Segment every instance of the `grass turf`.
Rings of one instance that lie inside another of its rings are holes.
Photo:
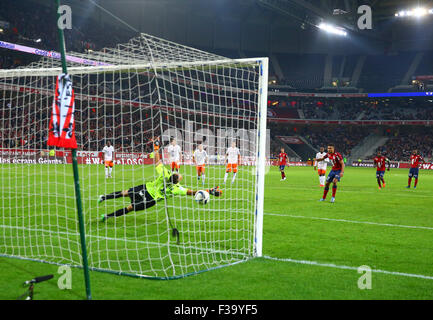
[[[379,191],[376,184],[374,169],[360,168],[348,168],[337,193],[336,203],[320,202],[322,191],[318,186],[318,178],[312,168],[286,168],[287,181],[281,182],[277,168],[272,168],[266,176],[264,230],[264,254],[284,261],[260,258],[182,279],[169,281],[152,281],[91,271],[92,290],[94,299],[432,299],[433,279],[413,277],[413,275],[433,276],[433,224],[430,218],[430,194],[433,187],[433,173],[422,170],[418,189],[405,189],[407,182],[407,170],[396,169],[386,173],[387,187]],[[134,249],[129,247],[106,239],[126,230],[134,230],[126,236],[140,236],[135,225],[143,226],[149,222],[148,234],[160,227],[158,213],[151,215],[129,215],[104,225],[96,221],[100,213],[120,207],[123,200],[116,200],[106,206],[97,207],[93,203],[97,194],[127,187],[138,174],[134,166],[124,170],[121,177],[115,170],[115,178],[106,184],[102,173],[91,175],[96,166],[82,166],[81,171],[84,207],[92,210],[86,213],[86,228],[105,238],[94,242],[92,261],[102,260],[101,267],[117,268],[113,254],[103,256],[108,246],[121,261],[125,261],[125,249]],[[37,285],[36,299],[84,299],[83,270],[73,268],[73,289],[60,291],[57,286],[58,266],[9,258],[0,258],[0,299],[14,299],[23,292],[20,282],[39,275],[53,272],[55,279]],[[16,169],[11,176],[10,165],[2,165],[0,169],[2,181],[2,208],[10,208],[17,204],[24,208],[33,208],[38,192],[49,192],[52,185],[58,190],[71,183],[71,173],[60,166],[46,166],[56,170],[56,174],[39,173],[40,169],[29,178],[29,170]],[[206,225],[186,225],[186,218],[206,221],[205,217],[211,213],[183,199],[173,205],[183,205],[189,208],[187,217],[178,218],[179,228],[184,235],[201,235],[200,239],[187,238],[192,243],[198,240],[217,241],[222,249],[237,248],[250,239],[250,233],[236,232],[231,235],[240,235],[233,244],[223,238],[224,232],[212,238],[206,238],[210,233]],[[37,204],[49,213],[41,222],[53,226],[58,222],[60,232],[76,228],[73,193],[68,195],[54,210],[51,205],[60,201],[54,195]],[[31,242],[11,243],[21,250],[33,250],[33,255],[51,254],[74,260],[79,259],[79,247],[61,247],[68,242],[61,238],[58,243],[37,248]],[[249,203],[236,203],[250,173],[242,167],[235,187],[225,187],[224,199],[231,198],[237,220],[247,224],[242,208]],[[355,268],[365,264],[375,270],[390,270],[391,274],[372,272],[372,290],[360,290],[357,285],[360,275]],[[34,199],[23,199],[12,193],[6,195],[8,185],[24,183],[28,185],[29,181],[34,181]],[[192,250],[187,252],[190,260],[203,267],[215,267],[220,256],[208,255]],[[32,219],[30,210],[19,210],[1,221],[0,225],[15,224],[22,219]],[[0,246],[2,253],[13,235],[8,229],[3,228]],[[223,225],[232,216],[225,213],[212,228],[226,230],[231,225]],[[49,183],[41,185],[40,181],[56,175],[65,177],[59,184]],[[36,231],[27,235],[29,239],[48,240],[47,234]],[[133,261],[142,259],[126,250],[127,259]],[[208,170],[210,179],[216,179],[220,170]],[[186,185],[197,184],[186,174]],[[215,208],[225,212],[228,208],[222,203]],[[163,251],[155,262],[167,257]],[[226,253],[222,258],[234,261]],[[56,211],[61,211],[53,221]],[[164,270],[160,264],[156,269]],[[161,237],[166,236],[161,230]]]

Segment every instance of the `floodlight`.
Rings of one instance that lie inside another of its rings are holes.
[[[334,26],[330,24],[324,23],[320,23],[318,27],[318,28],[327,32],[330,33],[342,36],[347,36],[347,31],[343,28]]]

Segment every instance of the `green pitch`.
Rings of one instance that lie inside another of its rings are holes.
[[[91,271],[92,294],[95,299],[431,299],[433,295],[433,223],[431,217],[431,193],[433,189],[433,172],[421,171],[418,189],[405,189],[408,170],[395,169],[386,173],[387,187],[378,191],[374,169],[360,168],[348,168],[340,184],[335,203],[318,201],[322,194],[317,175],[312,168],[291,168],[286,169],[287,180],[281,183],[278,169],[273,167],[266,177],[264,229],[264,258],[254,259],[235,265],[177,280],[165,281],[152,281]],[[50,188],[54,182],[49,172],[36,174],[29,179],[26,175],[28,171],[14,169],[11,177],[10,165],[0,165],[2,188],[1,204],[3,208],[31,207],[35,201],[51,215],[43,217],[45,225],[58,225],[58,231],[63,232],[76,226],[73,216],[60,220],[50,210],[56,202],[66,212],[75,205],[73,195],[60,199],[50,194]],[[37,285],[35,299],[83,299],[85,295],[82,269],[72,269],[72,290],[61,290],[57,288],[58,266],[9,258],[0,258],[0,299],[16,299],[23,291],[21,284],[24,280],[50,273],[55,274],[55,279]],[[104,234],[107,227],[97,221],[102,211],[123,207],[122,200],[117,200],[106,207],[97,207],[95,197],[105,190],[91,190],[88,185],[105,185],[108,192],[130,187],[131,176],[118,176],[119,171],[114,170],[114,179],[105,184],[103,174],[91,175],[88,170],[104,170],[99,166],[82,166],[81,171],[84,206],[95,210],[86,214],[86,226],[106,238],[112,234]],[[40,255],[60,255],[66,259],[79,260],[79,248],[62,248],[62,239],[41,249]],[[35,183],[35,196],[25,199],[4,186],[15,184],[20,188],[20,183],[44,180],[46,184]],[[0,217],[0,248],[2,252],[11,232],[21,232],[4,226],[15,223],[20,216]],[[356,269],[364,264],[372,269],[372,289],[358,289],[359,274]],[[156,227],[157,216],[153,215],[153,220],[132,213],[117,223],[132,224],[132,220],[145,221]],[[106,239],[102,242],[94,242],[101,246],[96,252],[101,255],[101,267],[106,267],[110,258],[104,249],[113,245]],[[68,186],[72,180],[71,170],[64,171],[63,166],[46,166],[65,173],[63,184]],[[244,166],[239,174],[237,184],[251,174]],[[195,258],[199,265],[213,267],[215,263],[202,261],[197,253]],[[34,231],[27,239],[42,239],[47,235]],[[225,197],[236,199],[237,194],[223,187]],[[14,243],[21,251],[31,247],[31,243]],[[197,205],[180,198],[181,203],[191,210]],[[195,180],[187,177],[185,185],[197,188]],[[242,217],[242,203],[236,203],[235,211]],[[42,191],[48,194],[41,201],[36,195]],[[216,179],[217,171],[209,171],[209,178]],[[237,245],[222,242],[222,249]],[[181,233],[188,229],[187,224],[179,228]],[[221,221],[212,228],[224,228]],[[132,263],[141,257],[129,256]],[[114,221],[107,221],[110,226],[112,233]],[[31,219],[29,215],[20,219]]]
[[[113,179],[105,179],[103,166],[81,166],[80,178],[84,220],[86,228],[89,267],[105,271],[160,278],[175,278],[235,263],[252,256],[253,241],[254,201],[255,194],[250,186],[253,177],[247,169],[238,174],[239,183],[226,189],[223,198],[215,199],[205,207],[194,202],[192,197],[167,197],[167,203],[160,201],[153,208],[101,222],[101,216],[130,205],[130,198],[111,199],[98,204],[99,195],[131,188],[153,180],[156,173],[153,166],[118,166]],[[0,246],[0,252],[4,254],[81,267],[79,236],[75,205],[74,186],[69,166],[30,165],[16,166],[3,167],[3,206],[2,210],[3,222],[0,226],[4,232],[3,242]],[[196,190],[213,187],[222,182],[219,177],[224,168],[219,166],[208,167],[208,184],[203,185],[193,178],[194,166],[184,166],[182,184]],[[180,232],[179,243],[170,235],[172,229],[166,216]]]

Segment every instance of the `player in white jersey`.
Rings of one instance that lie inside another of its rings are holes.
[[[206,183],[205,182],[205,166],[208,160],[208,156],[206,151],[203,149],[203,145],[199,144],[197,149],[194,151],[193,156],[193,160],[196,166],[197,172],[197,178],[199,182],[201,178],[202,176],[202,184]]]
[[[172,138],[170,145],[168,146],[167,150],[169,154],[169,159],[171,166],[171,170],[174,171],[179,172],[180,166],[180,164],[182,160],[181,154],[181,150],[180,146],[176,144],[176,139]]]
[[[114,161],[114,147],[112,146],[110,141],[107,141],[107,142],[102,151],[104,153],[104,157],[105,173],[106,178],[112,178],[112,175],[111,175],[114,164],[113,159]]]
[[[327,163],[330,160],[326,159],[322,161],[314,161],[314,170],[316,170],[317,169],[319,176],[320,187],[324,187],[326,181],[326,177]],[[320,149],[320,152],[317,153],[315,159],[322,159],[325,157],[326,153],[326,152],[323,151],[325,150],[322,146]]]
[[[237,168],[240,163],[240,159],[241,157],[239,149],[236,146],[236,142],[232,142],[232,146],[228,148],[226,154],[226,171],[224,179],[224,184],[225,184],[229,173],[233,171],[233,176],[231,184],[232,183],[233,184],[236,178],[236,177],[238,170]]]

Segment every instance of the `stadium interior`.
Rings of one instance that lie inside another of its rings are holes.
[[[433,0],[60,0],[72,7],[72,28],[64,30],[66,52],[62,52],[62,31],[55,28],[57,3],[53,0],[0,0],[0,195],[0,280],[7,278],[5,289],[0,289],[0,299],[17,293],[17,278],[29,274],[28,268],[43,273],[60,265],[74,266],[75,290],[59,292],[55,284],[47,288],[40,298],[79,299],[89,289],[89,267],[98,299],[409,299],[431,299],[433,287],[433,228],[430,211],[433,176]],[[375,290],[364,290],[358,281],[361,266],[372,266]],[[58,109],[61,93],[71,99],[65,127],[60,131]],[[78,149],[49,144],[49,137],[61,133],[76,140]],[[62,61],[72,78],[59,76]],[[168,151],[170,143],[178,149],[176,158]],[[197,162],[193,148],[202,153],[202,163]],[[261,131],[266,122],[267,138]],[[86,239],[89,261],[85,261]],[[147,281],[140,278],[176,281]],[[201,203],[194,197],[201,191]]]

